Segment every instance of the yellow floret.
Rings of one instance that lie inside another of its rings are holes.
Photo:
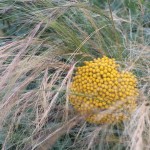
[[[69,99],[74,108],[82,115],[86,115],[86,120],[91,123],[101,124],[106,123],[111,124],[109,123],[119,122],[129,117],[132,112],[136,107],[136,100],[138,93],[138,89],[136,88],[137,80],[135,76],[130,72],[121,72],[116,68],[120,67],[115,61],[114,59],[111,59],[105,56],[102,58],[95,59],[92,61],[87,62],[89,61],[84,62],[85,65],[81,67],[78,67],[77,71],[71,85]]]

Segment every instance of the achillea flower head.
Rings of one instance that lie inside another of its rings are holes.
[[[138,94],[138,90],[136,87],[137,81],[135,76],[130,72],[120,72],[118,69],[119,65],[115,63],[115,59],[111,59],[105,56],[102,58],[94,59],[93,61],[85,62],[85,65],[77,68],[77,71],[73,79],[73,81],[70,88],[71,93],[70,91],[69,99],[71,103],[75,109],[77,111],[82,115],[83,115],[87,116],[86,120],[91,123],[101,124],[108,123],[119,122],[129,117],[134,109],[136,108],[136,99]]]

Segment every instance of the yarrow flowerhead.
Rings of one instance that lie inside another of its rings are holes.
[[[101,124],[108,123],[119,122],[129,117],[134,109],[136,108],[136,99],[138,94],[138,90],[136,87],[137,81],[135,76],[130,72],[122,72],[118,70],[119,65],[115,63],[115,59],[111,59],[105,56],[102,58],[95,59],[92,61],[86,62],[85,61],[83,66],[82,67],[78,67],[70,88],[70,92],[69,99],[71,103],[75,109],[77,111],[82,115],[86,115],[86,120],[91,123]]]

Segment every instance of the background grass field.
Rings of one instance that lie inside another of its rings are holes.
[[[32,150],[30,149],[46,150],[50,149],[57,150],[122,150],[126,149],[137,150],[150,150],[150,52],[150,0],[69,0],[2,0],[0,2],[0,149],[19,150]],[[105,125],[96,125],[85,122],[83,117],[77,114],[73,109],[69,102],[68,95],[70,82],[77,66],[81,66],[85,60],[91,60],[94,58],[102,57],[104,55],[114,59],[121,65],[121,70],[128,70],[133,72],[137,77],[140,94],[137,101],[138,105],[137,108],[129,120],[123,122],[118,124]]]

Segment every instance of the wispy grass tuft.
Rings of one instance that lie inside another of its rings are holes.
[[[150,124],[149,111],[150,106],[149,101],[150,93],[149,89],[150,81],[150,40],[148,15],[150,6],[149,1],[132,1],[109,0],[104,2],[96,0],[84,1],[80,1],[52,0],[54,1],[43,0],[35,1],[3,0],[0,4],[0,30],[3,34],[0,37],[0,131],[0,149],[42,149],[46,150],[50,149],[87,149],[91,150],[124,149],[141,150],[150,148],[148,139],[150,138],[149,127]],[[103,56],[104,55],[116,59],[119,64],[121,64],[122,70],[130,70],[137,76],[138,80],[139,96],[137,102],[138,106],[130,119],[119,124],[103,125],[96,125],[85,122],[84,117],[78,116],[70,104],[68,98],[70,84],[77,66],[82,65],[83,61]]]

